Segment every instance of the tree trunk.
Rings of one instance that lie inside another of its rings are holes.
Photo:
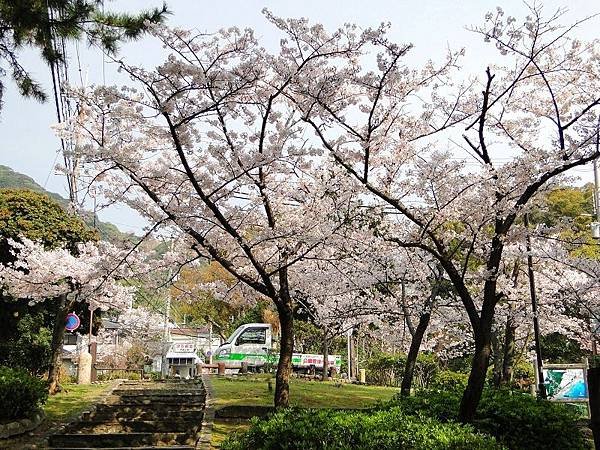
[[[350,362],[349,366],[350,368],[349,372],[349,376],[351,380],[357,380],[358,376],[358,371],[356,353],[356,346],[354,336],[354,332],[352,332],[349,337],[350,341]]]
[[[412,336],[411,343],[405,365],[400,392],[401,396],[410,396],[411,389],[414,376],[414,372],[420,348],[426,331],[430,321],[432,309],[440,288],[439,284],[442,277],[443,270],[441,267],[437,267],[430,294],[425,303],[416,328],[409,328]],[[407,310],[404,310],[406,319],[410,320]],[[404,299],[404,291],[403,296]]]
[[[59,383],[60,370],[62,362],[61,360],[65,329],[65,323],[66,317],[74,303],[74,300],[69,301],[66,294],[60,296],[53,328],[51,351],[51,360],[48,373],[48,390],[51,395],[56,393],[60,390]]]
[[[493,373],[493,383],[496,388],[500,386],[502,379],[502,373],[504,361],[503,358],[503,346],[500,341],[498,334],[500,332],[492,332],[491,338]]]
[[[485,315],[482,312],[482,317],[477,335],[475,337],[475,352],[473,357],[471,369],[467,385],[462,397],[459,412],[459,421],[466,423],[472,422],[484,388],[489,361],[491,353],[491,331],[493,314]]]
[[[502,385],[506,385],[512,383],[513,369],[516,351],[516,343],[515,339],[516,329],[514,318],[512,314],[507,317],[505,335],[503,358],[503,362],[501,382]]]
[[[431,314],[429,309],[421,314],[418,325],[412,338],[410,347],[406,361],[401,386],[401,396],[410,396],[410,393],[417,359],[422,341],[430,321]]]
[[[328,333],[327,326],[324,327],[323,340],[323,362],[322,371],[323,369],[322,377],[322,381],[326,381],[328,379],[329,367],[328,360],[329,356],[328,343]]]
[[[289,380],[292,370],[292,358],[294,342],[293,335],[293,312],[291,299],[287,293],[277,303],[277,309],[279,314],[281,337],[279,359],[276,375],[276,383],[274,401],[275,408],[284,408],[289,406]]]

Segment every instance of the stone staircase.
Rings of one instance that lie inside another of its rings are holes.
[[[122,382],[102,404],[98,405],[94,411],[84,414],[79,421],[71,424],[62,432],[49,437],[49,447],[56,450],[63,449],[144,449],[157,448],[175,450],[194,449],[199,438],[204,411],[206,394],[200,381],[179,380],[163,382]]]

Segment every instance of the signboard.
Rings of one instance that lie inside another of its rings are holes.
[[[173,342],[170,349],[170,352],[179,353],[195,353],[195,343],[192,341],[184,341],[180,342]]]
[[[79,328],[81,322],[78,316],[73,312],[74,313],[69,313],[66,317],[65,329],[70,332],[74,331]]]
[[[585,370],[583,367],[554,367],[552,368],[543,368],[544,382],[549,400],[570,402],[579,401],[588,401],[588,393]]]

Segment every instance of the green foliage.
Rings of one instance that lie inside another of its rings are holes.
[[[263,314],[265,310],[269,308],[269,302],[265,301],[258,301],[255,305],[246,311],[242,314],[231,324],[229,334],[242,325],[248,323],[263,323]]]
[[[437,372],[429,386],[430,388],[445,391],[453,391],[460,392],[465,390],[468,380],[468,374],[449,370],[442,370]]]
[[[0,420],[20,419],[26,417],[39,407],[46,401],[48,393],[45,383],[36,377],[29,375],[26,371],[19,369],[14,369],[0,366],[0,406]]]
[[[141,370],[112,370],[110,371],[105,371],[98,375],[98,381],[105,381],[121,379],[133,380],[136,381],[141,380]]]
[[[24,189],[45,194],[62,205],[66,206],[68,202],[58,194],[46,191],[30,177],[21,173],[16,172],[9,167],[0,164],[0,189]]]
[[[535,375],[533,365],[528,361],[522,359],[515,364],[513,368],[512,385],[513,389],[527,389],[531,384],[535,383]]]
[[[66,212],[59,203],[45,195],[24,189],[0,189],[0,242],[3,247],[0,262],[10,261],[6,239],[11,238],[17,241],[21,235],[33,241],[39,242],[48,248],[65,248],[75,254],[79,243],[97,239],[96,233],[92,230],[76,215]]]
[[[559,448],[584,449],[589,448],[577,425],[579,414],[575,409],[567,405],[536,399],[526,394],[515,394],[511,395],[505,391],[490,391],[485,397],[479,408],[478,415],[479,419],[476,427],[480,430],[495,436],[505,442],[512,449],[538,449]]]
[[[322,354],[323,350],[323,329],[322,329],[307,321],[296,319],[294,321],[294,351],[304,353],[313,353]],[[346,353],[346,341],[345,337],[337,336],[339,337],[328,338],[328,348],[329,354],[341,354],[343,357]]]
[[[52,335],[50,329],[45,326],[46,318],[42,311],[37,311],[32,314],[24,315],[17,323],[16,330],[12,339],[3,339],[0,343],[0,365],[22,368],[27,370],[31,375],[40,376],[48,370],[51,356],[51,345]]]
[[[395,355],[384,353],[380,353],[370,357],[366,364],[366,370],[367,382],[379,385],[398,386],[401,382],[405,360],[405,355]]]
[[[41,243],[48,248],[66,248],[74,254],[78,251],[78,244],[97,238],[96,232],[88,228],[82,220],[75,215],[66,212],[58,202],[43,194],[24,189],[0,189],[0,264],[7,263],[14,259],[8,239],[19,240],[22,236]],[[49,299],[41,304],[29,306],[27,300],[7,298],[0,294],[0,363],[12,367],[21,367],[33,374],[40,374],[47,370],[50,360],[50,333],[57,318],[58,302],[54,299]],[[88,316],[86,303],[80,302],[74,308],[82,320],[82,326],[85,327]]]
[[[541,337],[540,340],[541,350],[544,360],[548,360],[549,363],[576,363],[581,362],[582,358],[588,355],[578,342],[557,332],[555,332]]]
[[[497,449],[502,448],[494,439],[475,432],[471,427],[453,423],[441,423],[434,419],[405,415],[400,408],[367,412],[353,412],[329,410],[291,409],[276,412],[273,416],[265,420],[253,419],[248,432],[231,436],[220,445],[225,450],[274,449],[377,449],[381,450],[392,449],[433,450],[440,449]]]
[[[445,365],[448,369],[454,371],[454,372],[469,373],[471,368],[472,358],[472,352],[465,352],[465,354],[448,360]]]
[[[69,202],[58,194],[47,191],[28,176],[14,171],[6,166],[0,165],[0,189],[6,189],[6,188],[31,191],[46,195],[59,204],[65,209],[69,207]],[[93,213],[85,211],[81,213],[81,217],[85,224],[96,229],[101,239],[115,243],[126,242],[136,242],[140,239],[132,233],[123,233],[113,224],[100,221]]]
[[[553,190],[546,195],[541,206],[534,210],[531,215],[531,223],[543,223],[552,227],[558,227],[560,231],[560,238],[573,256],[587,258],[600,259],[600,249],[591,234],[590,225],[593,220],[593,184],[588,184],[583,187],[564,187]]]
[[[482,396],[473,425],[478,431],[494,436],[511,449],[520,450],[530,450],[555,448],[588,449],[587,444],[577,424],[579,414],[577,410],[568,405],[537,399],[525,394],[502,390],[487,390]],[[396,397],[390,404],[400,407],[406,415],[422,414],[443,421],[456,420],[461,396],[461,392],[441,391],[422,391],[415,397]]]
[[[402,354],[394,354],[380,353],[371,357],[366,364],[367,381],[374,384],[392,386],[399,386],[402,381],[405,363],[406,363],[406,355]],[[430,385],[435,376],[440,369],[439,360],[435,354],[419,353],[416,364],[413,377],[413,388],[424,388]]]

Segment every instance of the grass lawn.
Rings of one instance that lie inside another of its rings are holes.
[[[249,428],[249,423],[246,421],[238,421],[234,422],[215,419],[212,430],[211,439],[211,448],[219,448],[221,443],[229,434],[237,431],[242,432]]]
[[[367,408],[374,405],[379,401],[389,400],[399,390],[396,388],[358,385],[341,383],[341,385],[331,382],[310,381],[301,379],[292,379],[290,383],[290,403],[294,406],[318,408],[350,408],[354,409]],[[216,408],[233,405],[246,406],[256,405],[261,406],[272,406],[274,392],[269,390],[268,383],[270,379],[273,390],[275,385],[275,381],[272,375],[249,375],[234,377],[211,377],[211,381],[214,391],[214,402]],[[230,421],[215,419],[210,443],[213,448],[219,448],[220,443],[231,433],[235,431],[244,431],[250,425],[246,421]]]
[[[299,379],[292,379],[290,383],[290,402],[292,406],[319,408],[366,408],[374,405],[379,401],[389,400],[398,390],[397,388],[359,385],[342,383],[338,384],[331,382],[310,381]],[[272,376],[258,375],[257,376],[221,377],[210,377],[215,393],[215,401],[216,407],[235,405],[255,405],[268,406],[273,404],[273,392],[268,389],[268,380],[270,380],[274,390],[275,382]]]
[[[102,384],[92,384],[88,385],[68,384],[63,385],[64,391],[49,397],[44,409],[48,421],[55,422],[61,422],[82,411],[89,405],[99,400],[104,392],[109,389],[111,383],[104,383]]]

